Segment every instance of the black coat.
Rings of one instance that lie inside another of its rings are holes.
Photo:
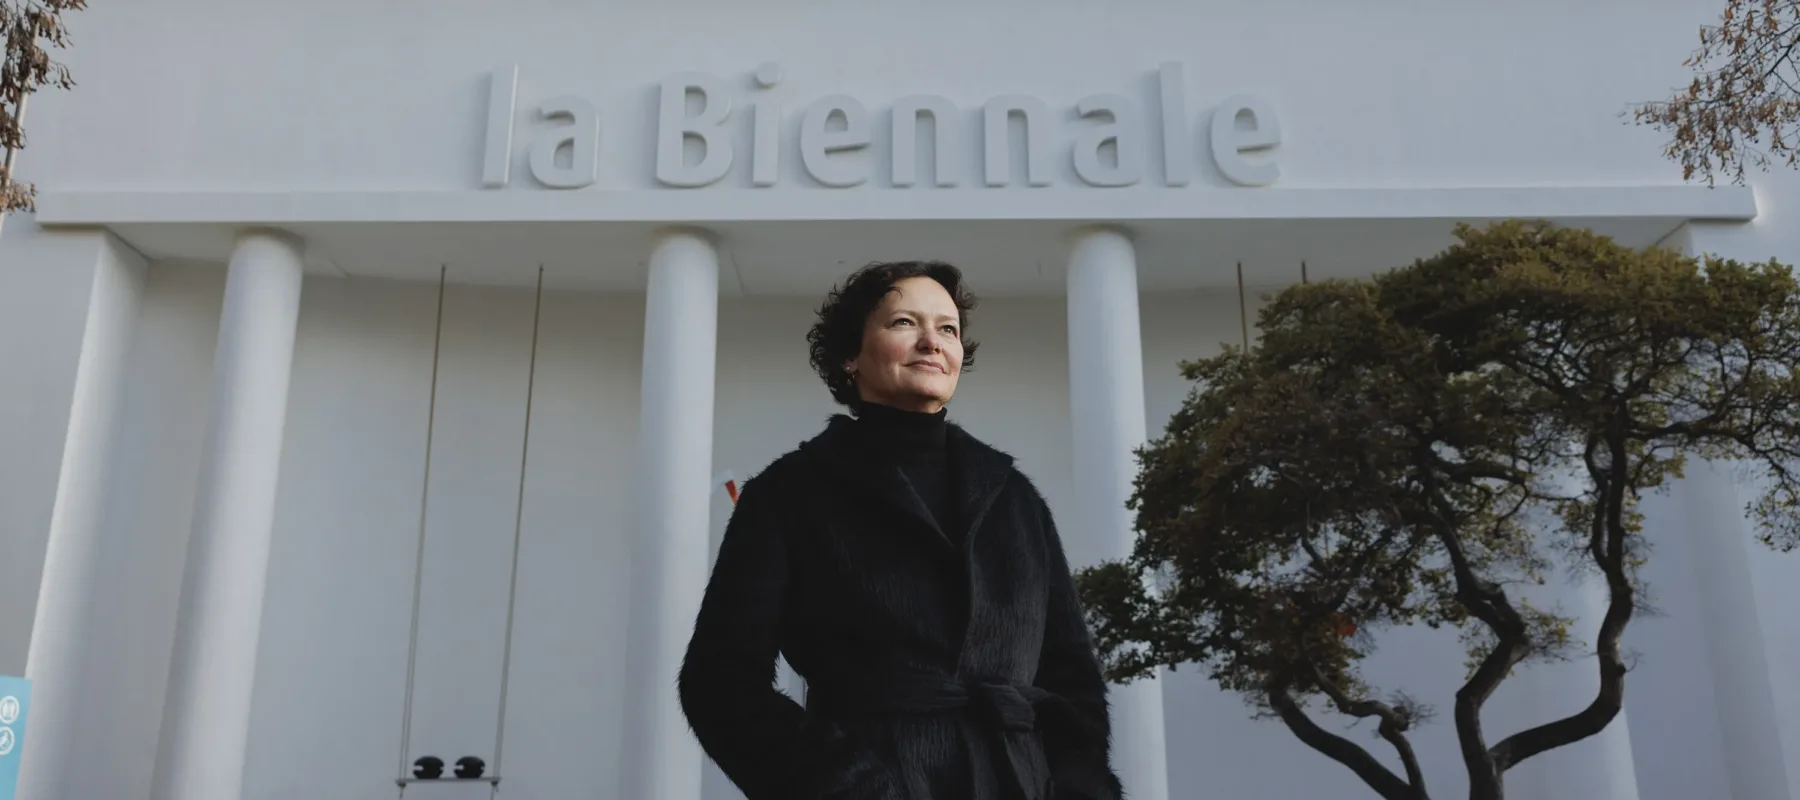
[[[729,522],[679,676],[681,706],[703,748],[750,800],[1116,800],[1122,792],[1110,765],[1107,694],[1051,513],[1039,494],[1008,457],[951,424],[946,448],[958,531],[942,531],[897,469],[867,457],[848,417],[838,416],[819,434],[745,483]],[[808,683],[805,708],[772,686],[778,651]]]

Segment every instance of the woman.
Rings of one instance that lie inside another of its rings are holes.
[[[975,304],[955,266],[934,262],[871,264],[829,295],[809,336],[812,363],[836,399],[850,411],[744,484],[722,544],[678,679],[683,709],[703,748],[750,800],[1116,800],[1122,794],[1110,762],[1106,690],[1048,507],[1010,458],[944,419],[961,373],[972,366],[976,345],[963,336],[967,313]],[[808,683],[805,708],[772,687],[778,652]]]

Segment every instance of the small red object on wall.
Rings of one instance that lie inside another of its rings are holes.
[[[738,486],[734,475],[731,471],[727,470],[718,474],[715,478],[715,484],[722,485],[725,490],[728,497],[734,506],[737,503],[739,494]]]

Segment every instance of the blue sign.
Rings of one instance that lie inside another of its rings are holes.
[[[26,679],[0,675],[0,800],[15,800],[20,767],[21,747],[23,743],[30,699],[30,683]]]

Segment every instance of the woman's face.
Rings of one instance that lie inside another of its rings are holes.
[[[925,276],[900,280],[865,321],[860,353],[846,364],[863,401],[871,402],[909,411],[935,413],[947,403],[955,392],[963,360],[959,310],[950,294],[936,281]]]

